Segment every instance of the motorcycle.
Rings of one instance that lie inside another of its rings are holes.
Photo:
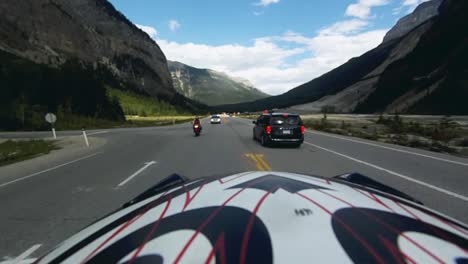
[[[201,130],[202,128],[200,124],[194,124],[193,126],[193,130],[195,134],[195,136],[199,136],[201,132]]]

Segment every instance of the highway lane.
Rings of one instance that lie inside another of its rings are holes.
[[[431,207],[464,222],[468,223],[468,202],[420,184],[398,177],[395,173],[468,197],[467,183],[468,167],[444,161],[346,140],[322,133],[308,132],[305,141],[314,145],[304,144],[300,149],[284,148],[264,148],[252,140],[252,126],[251,121],[237,118],[224,118],[222,125],[210,125],[204,119],[201,137],[194,137],[189,123],[165,127],[108,130],[93,136],[105,139],[107,143],[101,147],[80,152],[75,156],[53,161],[52,167],[80,157],[91,156],[32,177],[2,186],[15,178],[31,174],[30,170],[21,173],[21,168],[13,175],[4,175],[5,168],[0,168],[0,235],[0,257],[16,257],[34,245],[41,245],[31,256],[36,257],[93,221],[117,208],[167,175],[178,173],[192,179],[204,176],[228,174],[257,169],[285,171],[330,176],[356,171],[360,172],[408,193]],[[384,145],[393,148],[468,164],[468,160],[389,145]]]

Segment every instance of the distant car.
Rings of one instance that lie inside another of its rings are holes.
[[[211,116],[210,123],[213,124],[221,124],[221,120],[220,116],[216,115],[212,115],[214,116]]]
[[[303,143],[304,139],[305,128],[299,115],[286,113],[263,113],[257,120],[252,122],[256,125],[253,129],[253,140],[259,140],[263,146],[267,146],[273,143],[289,144],[298,148]]]

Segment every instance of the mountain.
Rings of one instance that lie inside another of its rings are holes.
[[[396,112],[434,114],[468,114],[468,106],[464,99],[468,97],[467,73],[468,69],[468,50],[467,35],[468,21],[465,16],[468,11],[468,1],[460,0],[451,0],[439,1],[435,0],[417,8],[413,13],[399,21],[394,28],[390,30],[382,44],[370,51],[307,83],[293,89],[284,94],[246,104],[228,105],[219,107],[227,111],[253,111],[271,108],[286,108],[290,111],[303,112],[317,112],[326,106],[331,106],[337,112],[376,113],[377,112]],[[432,11],[437,7],[437,12]]]
[[[189,98],[203,103],[209,105],[217,105],[244,102],[252,101],[263,98],[268,97],[268,95],[258,90],[247,80],[235,77],[231,77],[224,73],[208,69],[201,69],[189,66],[179,62],[173,61],[168,61],[168,66],[173,80],[173,84],[176,90],[181,94]]]
[[[359,81],[367,78],[371,80],[372,76],[365,77],[367,74],[381,64],[390,54],[397,43],[394,41],[389,41],[370,51],[359,57],[350,59],[348,62],[313,80],[288,91],[283,94],[262,99],[247,103],[233,104],[229,104],[215,107],[213,111],[227,111],[231,112],[244,111],[261,111],[266,109],[281,108],[285,108],[316,101],[325,96],[334,94]]]
[[[132,90],[142,95],[162,100],[187,108],[200,106],[177,93],[173,87],[165,56],[155,41],[133,24],[105,0],[38,0],[30,1],[4,0],[0,3],[0,55],[2,59],[0,78],[3,93],[0,99],[0,109],[1,129],[7,122],[11,129],[20,126],[18,120],[24,125],[25,116],[40,116],[48,111],[56,112],[65,109],[70,114],[101,118],[122,119],[122,115],[117,103],[106,95],[106,87]],[[117,109],[108,111],[111,104]]]
[[[425,22],[431,18],[438,15],[439,11],[438,9],[441,4],[443,0],[431,0],[433,1],[428,1],[421,4],[411,13],[398,20],[397,24],[389,31],[388,31],[383,40],[383,43],[393,39],[399,38],[403,36],[421,24]]]
[[[162,95],[171,96],[175,93],[166,63],[166,58],[156,43],[146,34],[130,22],[109,3],[105,0],[38,0],[30,1],[2,0],[0,4],[0,49],[37,63],[59,66],[69,59],[77,59],[86,63],[104,65],[115,75],[126,81],[139,90],[144,91],[151,95]]]
[[[428,21],[431,26],[420,38],[415,48],[404,57],[387,66],[381,75],[375,89],[363,100],[357,105],[355,112],[367,113],[376,112],[403,112],[410,113],[431,114],[468,115],[468,105],[466,101],[468,97],[468,30],[468,20],[466,16],[468,12],[468,0],[444,0],[439,8],[439,15]],[[405,38],[410,37],[413,33],[409,33]]]

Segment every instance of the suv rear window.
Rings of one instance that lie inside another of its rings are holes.
[[[301,122],[301,120],[299,116],[290,116],[286,117],[282,116],[273,116],[271,119],[270,124],[273,125],[299,125]]]

